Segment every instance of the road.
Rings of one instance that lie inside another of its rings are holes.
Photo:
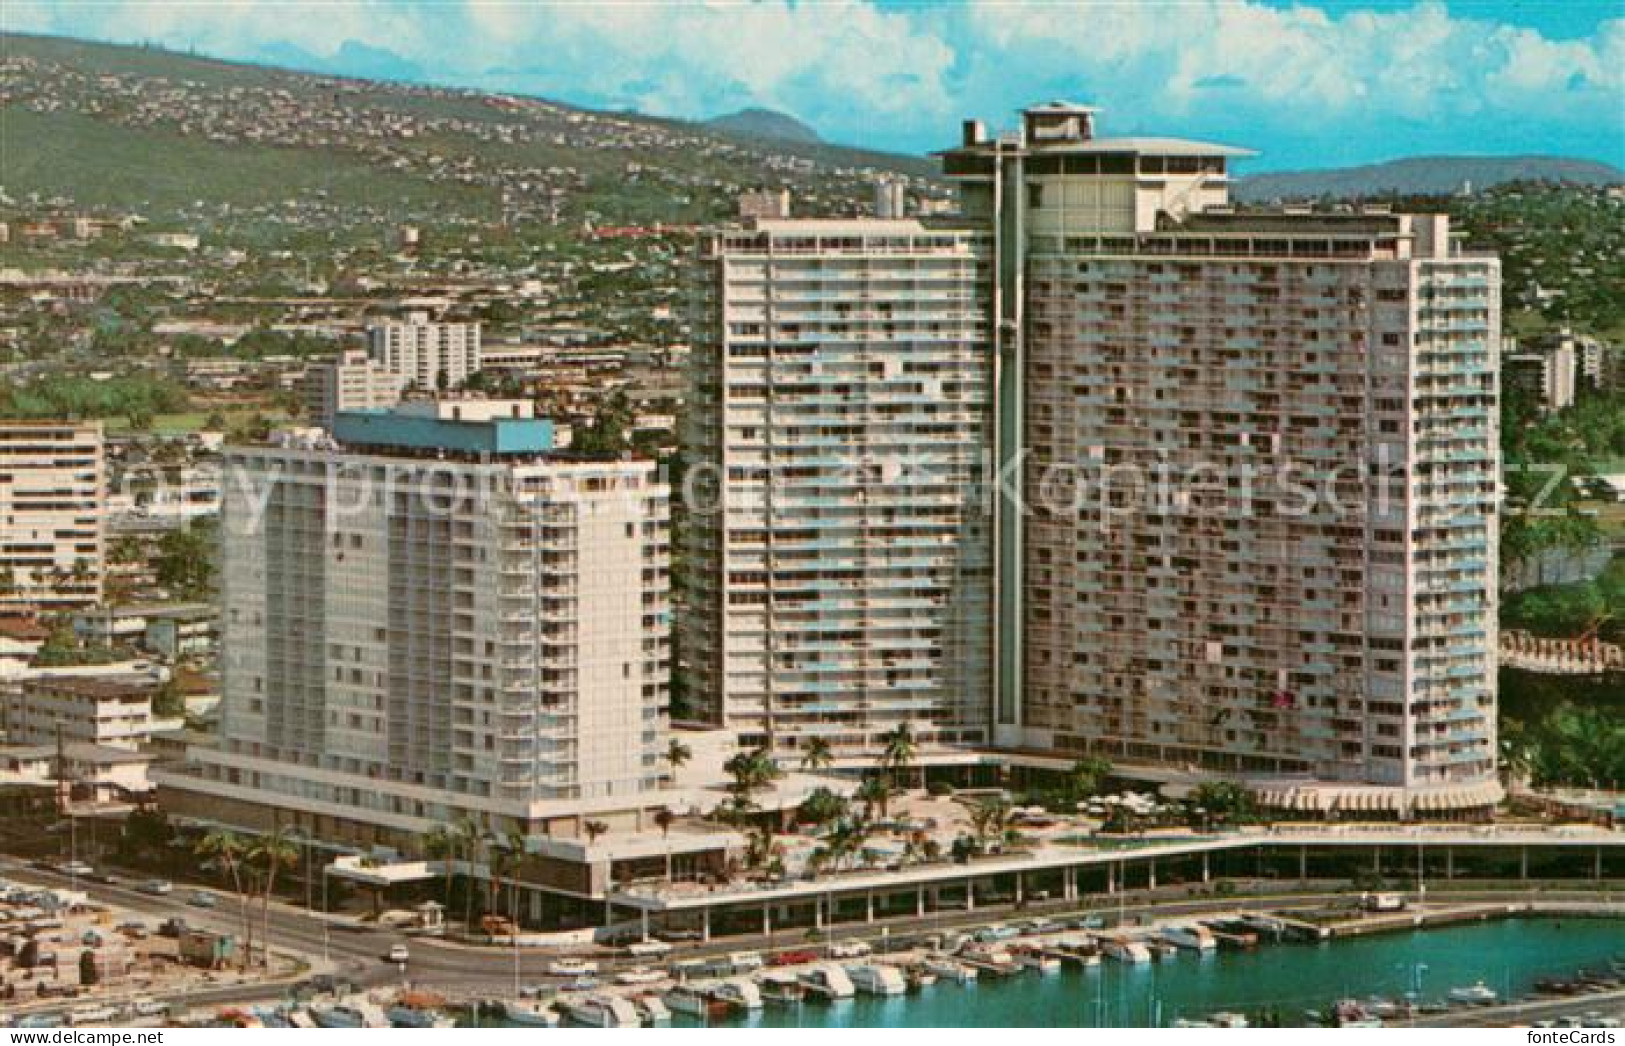
[[[547,980],[546,967],[559,953],[538,950],[466,945],[328,922],[300,908],[273,901],[268,912],[272,948],[297,954],[319,972],[329,972],[364,987],[408,982],[455,995],[488,996],[512,993],[515,981],[525,986]],[[835,940],[867,939],[880,944],[884,933],[895,938],[988,923],[1004,919],[1087,912],[1130,920],[1142,916],[1163,918],[1238,910],[1308,908],[1351,903],[1348,892],[1319,891],[1302,893],[1238,894],[1230,897],[1117,899],[1098,896],[1094,905],[1071,902],[1032,903],[1018,911],[1006,906],[862,923],[844,923],[832,934]],[[125,886],[80,881],[76,886],[94,898],[160,921],[177,915],[194,925],[236,934],[241,929],[235,897],[225,892],[204,889],[219,901],[211,911],[187,905],[185,898],[196,888],[180,885],[168,897],[154,897]],[[807,929],[797,928],[773,935],[734,936],[704,944],[677,945],[672,959],[743,950],[773,951],[808,947]],[[1595,906],[1604,899],[1593,892],[1455,891],[1432,898],[1436,904],[1571,902],[1578,906]],[[17,881],[66,886],[69,877],[13,863],[0,865],[0,872]],[[279,995],[281,988],[220,988],[234,1002]],[[406,941],[412,954],[405,971],[383,960],[392,945]],[[607,970],[632,965],[637,961],[605,955],[594,956]],[[1572,1007],[1583,999],[1554,1002]],[[260,913],[256,904],[254,914],[257,935]]]

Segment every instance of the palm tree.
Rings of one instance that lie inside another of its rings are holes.
[[[783,776],[783,772],[765,749],[756,749],[749,752],[740,752],[731,757],[724,765],[724,770],[733,777],[735,790],[748,795],[767,788]]]
[[[663,759],[669,764],[673,774],[692,759],[692,748],[678,739],[672,738],[669,743]]]
[[[1001,796],[988,797],[970,810],[972,825],[977,843],[985,849],[991,841],[1003,839],[1007,829],[1012,807],[1009,801]]]
[[[803,769],[814,772],[830,767],[834,760],[832,747],[827,739],[820,737],[814,737],[805,745],[800,763]]]
[[[880,766],[883,771],[888,769],[901,778],[917,756],[917,744],[908,725],[905,721],[882,737],[883,750],[880,760]]]
[[[194,847],[194,853],[207,860],[213,860],[225,868],[238,900],[239,912],[244,934],[244,968],[253,949],[253,925],[249,910],[249,900],[243,884],[243,859],[247,851],[244,839],[228,829],[215,829],[199,840]]]
[[[422,845],[425,858],[442,862],[444,875],[443,894],[442,901],[450,908],[452,883],[457,844],[457,839],[449,827],[443,824],[434,826],[424,837]]]
[[[889,816],[889,805],[893,792],[892,787],[883,776],[876,774],[865,778],[855,795],[856,799],[864,804],[866,816],[871,819],[877,809],[882,820]]]
[[[487,841],[487,850],[490,869],[491,893],[491,907],[500,914],[502,907],[498,899],[500,880],[517,872],[523,859],[526,847],[526,837],[522,832],[510,831],[504,836],[490,836]],[[516,882],[509,885],[508,910],[516,914],[519,888]],[[511,923],[513,933],[517,933],[517,915]]]
[[[653,815],[654,823],[661,829],[665,853],[665,879],[669,884],[672,880],[672,861],[669,843],[669,833],[678,816],[668,808],[662,808]]]
[[[1103,781],[1112,774],[1113,766],[1108,760],[1095,756],[1080,758],[1070,768],[1067,779],[1067,790],[1069,797],[1075,801],[1087,798],[1097,794]]]
[[[269,970],[270,962],[269,905],[279,869],[296,867],[299,859],[299,850],[284,826],[278,825],[270,835],[260,837],[247,852],[247,859],[263,867],[261,902],[261,933],[265,967]]]
[[[800,819],[820,827],[830,824],[847,815],[849,806],[844,798],[824,786],[811,791],[800,805],[798,812]]]
[[[452,832],[457,851],[467,864],[467,871],[465,875],[465,932],[472,933],[472,920],[474,904],[475,882],[473,870],[484,837],[477,823],[465,816],[459,819],[453,827]]]

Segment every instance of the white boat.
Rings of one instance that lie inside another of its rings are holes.
[[[552,961],[545,970],[549,975],[559,977],[583,977],[596,975],[598,971],[598,964],[581,959],[567,958]]]
[[[109,1006],[87,1006],[75,1009],[69,1013],[70,1022],[76,1027],[81,1026],[111,1022],[118,1017],[118,1011]]]
[[[397,1004],[387,1009],[386,1014],[392,1028],[429,1028],[442,1029],[455,1027],[454,1020],[435,1010]]]
[[[757,975],[757,980],[764,1002],[780,1004],[800,1004],[804,999],[806,991],[794,972],[770,970]]]
[[[750,1012],[762,1009],[763,1003],[760,988],[755,982],[747,978],[741,977],[713,982],[709,987],[709,993],[711,997],[727,1004],[731,1009]]]
[[[709,993],[700,984],[677,984],[662,995],[662,1000],[671,1011],[704,1019],[713,1015],[714,1008]]]
[[[959,954],[962,962],[980,971],[1002,976],[1019,972],[1020,967],[1008,950],[1001,945],[972,943],[965,946]]]
[[[800,975],[800,983],[811,993],[829,1000],[851,999],[855,993],[855,988],[849,976],[841,966],[833,963],[822,963],[804,970]]]
[[[1062,963],[1059,957],[1046,953],[1038,947],[1023,947],[1012,950],[1012,955],[1019,966],[1043,973],[1052,973],[1061,971]]]
[[[879,963],[858,963],[849,965],[845,969],[855,989],[866,994],[881,996],[894,996],[907,994],[907,981],[900,970],[892,966]]]
[[[388,1017],[376,1004],[364,999],[348,999],[325,1006],[315,1004],[309,1008],[311,1016],[320,1028],[389,1028],[390,1024]]]
[[[552,1028],[560,1025],[560,1016],[550,1005],[528,1000],[504,1001],[503,1008],[503,1017],[506,1022],[517,1027],[542,1028]]]
[[[653,1027],[670,1025],[672,1018],[672,1013],[659,996],[651,994],[636,997],[633,1001],[644,1024]]]
[[[1163,938],[1178,947],[1202,952],[1215,951],[1218,946],[1217,939],[1207,927],[1195,923],[1170,926],[1162,932]]]
[[[668,979],[668,975],[664,972],[646,967],[637,967],[618,973],[614,977],[615,983],[632,986],[658,984]]]
[[[962,984],[977,980],[977,970],[945,956],[932,955],[923,960],[923,968],[943,979]]]
[[[589,1027],[608,1028],[630,1028],[639,1027],[642,1021],[638,1011],[631,1001],[618,996],[594,994],[576,998],[569,998],[560,1002],[560,1006],[572,1021]]]
[[[1142,942],[1120,937],[1109,937],[1101,939],[1102,952],[1108,957],[1130,965],[1138,965],[1149,964],[1152,960],[1151,951]]]
[[[1489,1005],[1495,1003],[1498,998],[1498,994],[1481,980],[1470,986],[1454,988],[1449,991],[1448,998],[1453,1002],[1475,1005]]]
[[[1250,1028],[1250,1021],[1244,1014],[1232,1011],[1219,1011],[1210,1015],[1209,1020],[1211,1026],[1222,1028]]]

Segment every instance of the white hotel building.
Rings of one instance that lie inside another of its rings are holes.
[[[992,423],[989,241],[979,232],[929,229],[914,221],[761,221],[716,233],[702,243],[685,445],[689,483],[698,492],[683,539],[687,586],[681,640],[694,713],[737,731],[743,746],[766,746],[789,761],[815,737],[826,740],[839,756],[873,753],[883,734],[906,722],[925,746],[990,743],[991,544],[988,524],[977,503]],[[715,512],[704,504],[719,487],[724,498]]]
[[[191,768],[160,777],[168,810],[250,828],[292,823],[326,841],[414,852],[425,830],[467,816],[495,833],[574,834],[582,816],[633,810],[662,777],[669,665],[668,494],[651,463],[568,460],[553,453],[551,423],[529,417],[529,405],[448,402],[338,415],[332,444],[228,448],[225,458],[221,740],[217,748],[193,750]]]
[[[25,609],[51,611],[99,603],[103,582],[106,475],[101,422],[0,420],[0,610]]]

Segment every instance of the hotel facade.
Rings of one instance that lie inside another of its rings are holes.
[[[553,453],[551,423],[529,417],[528,405],[452,402],[338,414],[331,442],[228,448],[223,516],[221,728],[218,746],[191,750],[189,767],[159,776],[167,809],[259,830],[281,822],[329,842],[414,853],[431,827],[468,818],[493,833],[578,835],[583,816],[640,818],[645,795],[661,784],[669,672],[668,493],[650,462],[571,460]]]
[[[55,611],[99,603],[103,584],[106,480],[103,435],[101,422],[35,421],[0,421],[0,610]]]
[[[763,221],[709,238],[701,250],[689,464],[713,468],[728,508],[687,528],[683,666],[705,716],[788,758],[813,735],[873,754],[880,726],[906,720],[929,746],[983,743],[1051,763],[1097,753],[1152,780],[1240,779],[1268,808],[1446,817],[1488,810],[1498,799],[1495,724],[1498,260],[1457,246],[1445,217],[1379,210],[1239,209],[1229,203],[1229,164],[1245,151],[1178,139],[1097,137],[1094,109],[1060,103],[1026,110],[1019,130],[994,137],[973,121],[942,162],[961,192],[963,215],[947,224]],[[955,491],[895,484],[876,450],[993,463]],[[959,260],[946,283],[921,279],[920,242]],[[947,293],[957,303],[948,341],[916,336],[915,318],[932,325]],[[942,538],[915,574],[906,541]],[[923,528],[939,495],[958,512]]]

